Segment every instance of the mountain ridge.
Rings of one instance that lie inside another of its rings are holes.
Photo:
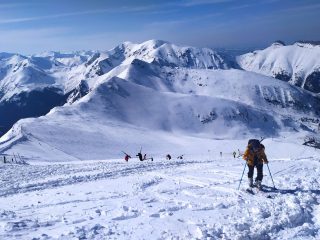
[[[63,101],[55,106],[47,107],[47,115],[37,118],[20,120],[0,140],[0,150],[7,152],[18,150],[26,153],[31,151],[35,158],[44,158],[43,153],[51,149],[56,155],[45,158],[49,159],[61,157],[83,159],[91,156],[95,159],[106,155],[115,157],[113,148],[143,145],[156,151],[154,137],[158,136],[166,142],[170,142],[177,148],[181,147],[173,138],[190,138],[200,142],[204,139],[225,138],[241,138],[249,136],[279,136],[284,132],[315,134],[320,114],[320,100],[317,95],[283,81],[257,73],[233,68],[233,63],[225,60],[214,51],[206,48],[202,49],[175,46],[163,41],[152,40],[141,44],[124,43],[106,52],[86,52],[84,58],[76,55],[50,53],[48,57],[34,57],[38,66],[42,64],[48,67],[42,71],[55,79],[52,83],[45,85],[44,89],[55,86]],[[54,59],[53,64],[47,64],[52,55],[60,57]],[[78,153],[78,149],[87,149],[87,153]],[[168,145],[164,143],[162,149],[168,149]],[[98,133],[101,143],[96,143]],[[107,146],[97,151],[96,147]],[[40,89],[35,87],[31,92]],[[27,67],[22,65],[22,71]]]
[[[275,43],[267,48],[238,56],[237,61],[240,67],[245,70],[255,72],[276,78],[315,93],[320,93],[320,63],[319,59],[320,53],[320,47],[309,42],[297,42],[291,45],[286,45]]]

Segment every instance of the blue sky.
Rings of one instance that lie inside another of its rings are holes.
[[[16,52],[27,54],[51,50],[71,51],[92,49],[107,50],[124,41],[140,42],[151,39],[163,39],[181,45],[203,46],[217,48],[234,48],[238,49],[259,48],[265,47],[276,40],[282,40],[289,43],[299,40],[320,40],[320,1],[316,0],[170,0],[149,1],[145,0],[56,0],[0,0],[0,52]]]

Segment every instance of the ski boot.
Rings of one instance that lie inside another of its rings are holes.
[[[260,190],[262,190],[262,181],[257,180],[255,183],[255,186]]]
[[[253,182],[253,178],[248,178],[248,182],[249,188],[253,188],[254,187]]]

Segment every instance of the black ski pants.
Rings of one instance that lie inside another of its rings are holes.
[[[248,174],[248,178],[253,178],[254,173],[254,169],[256,166],[257,170],[257,176],[255,180],[258,181],[262,181],[263,177],[263,164],[259,164],[255,166],[252,166],[248,165],[249,169]]]

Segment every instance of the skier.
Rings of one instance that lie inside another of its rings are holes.
[[[140,161],[143,161],[143,158],[141,152],[139,152],[136,156],[138,157]]]
[[[183,155],[181,155],[176,158],[182,160],[183,159]]]
[[[248,168],[249,166],[248,177],[249,187],[251,188],[256,186],[259,189],[261,189],[261,184],[263,177],[263,163],[267,164],[268,162],[266,155],[264,151],[265,148],[263,144],[261,144],[259,140],[255,139],[250,139],[252,140],[249,140],[247,148],[243,156],[243,159],[247,162]],[[253,178],[254,170],[255,166],[257,169],[257,176],[255,180],[255,184],[253,184]]]
[[[236,156],[236,152],[234,150],[233,155],[235,159]]]
[[[130,155],[126,154],[125,157],[125,161],[129,162],[127,161],[132,157]]]
[[[171,155],[169,154],[167,154],[166,157],[167,160],[171,160]]]
[[[222,152],[220,152],[220,157],[222,157]]]

